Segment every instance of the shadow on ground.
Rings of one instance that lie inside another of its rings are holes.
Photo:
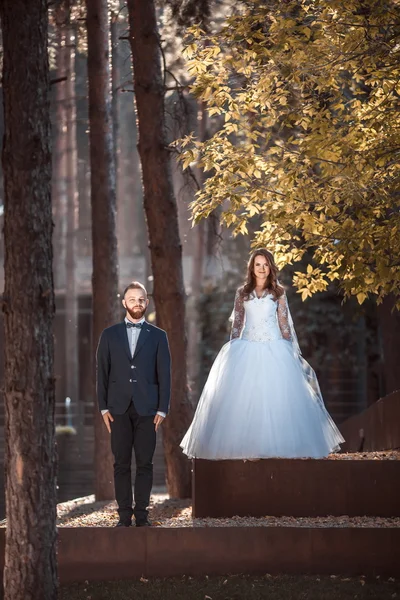
[[[400,597],[400,584],[392,579],[375,579],[335,577],[275,576],[254,577],[239,575],[235,576],[196,578],[185,577],[179,578],[132,581],[118,581],[92,584],[88,581],[84,584],[64,586],[60,589],[59,600],[131,600],[136,597],[143,600],[291,600],[389,600]]]

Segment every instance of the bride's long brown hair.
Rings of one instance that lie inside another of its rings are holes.
[[[258,248],[252,254],[248,262],[247,269],[246,279],[242,289],[243,299],[248,300],[250,295],[254,290],[256,286],[256,278],[254,272],[254,264],[257,256],[263,256],[267,261],[270,271],[265,283],[264,290],[268,289],[273,296],[275,300],[282,296],[284,292],[284,288],[278,283],[278,270],[271,252],[264,248]]]

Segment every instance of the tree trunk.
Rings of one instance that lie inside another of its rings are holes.
[[[116,199],[115,194],[115,174],[111,106],[109,59],[109,32],[107,0],[87,0],[88,66],[89,98],[89,127],[91,179],[92,231],[93,265],[92,287],[93,291],[93,351],[96,350],[100,334],[104,328],[114,323],[119,317],[117,244],[115,228]],[[114,498],[113,472],[110,438],[96,404],[95,409],[95,493],[98,500]]]
[[[3,75],[5,132],[3,152],[3,165],[5,188],[5,286],[3,304],[5,319],[5,375],[6,501],[7,522],[4,579],[5,600],[55,600],[57,595],[56,536],[56,468],[54,422],[53,332],[54,300],[52,268],[51,150],[49,90],[47,2],[43,0],[28,3],[24,0],[0,3],[4,50]]]
[[[199,399],[199,389],[201,330],[201,318],[199,304],[204,276],[207,244],[206,243],[206,228],[208,225],[208,221],[201,220],[193,229],[194,247],[194,251],[192,255],[191,294],[190,302],[191,308],[191,317],[188,321],[188,371],[191,384],[192,398]],[[204,102],[199,102],[198,108],[199,134],[200,140],[204,142],[206,138],[207,125],[206,127],[207,118],[205,106]],[[200,168],[195,176],[200,190],[203,186],[204,182],[204,171]]]
[[[56,73],[55,98],[56,108],[55,113],[52,194],[53,215],[55,226],[53,242],[54,254],[54,277],[56,290],[65,290],[66,282],[66,254],[67,222],[67,127],[66,104],[67,85],[65,80],[67,69],[67,33],[66,22],[67,16],[64,3],[62,3],[56,9],[55,18],[57,30]]]
[[[400,371],[399,367],[400,361],[400,312],[394,308],[396,300],[395,295],[388,295],[378,307],[378,311],[379,323],[381,331],[383,354],[384,377],[385,395],[400,389]]]
[[[70,397],[73,410],[77,415],[77,427],[78,433],[77,437],[81,452],[83,449],[83,442],[84,408],[79,398],[78,321],[78,302],[76,285],[77,263],[77,235],[79,223],[79,210],[77,162],[76,111],[75,62],[76,44],[74,26],[69,22],[67,27],[66,40],[67,67],[66,100],[67,146],[66,152],[67,174],[67,229],[66,262],[65,330],[66,358],[66,388],[68,397]]]
[[[119,119],[120,115],[119,104],[119,86],[120,82],[119,55],[119,19],[120,7],[118,4],[116,12],[111,12],[111,83],[112,105],[113,139],[114,159],[116,178],[116,197],[118,198],[117,190],[118,186],[119,148],[118,140],[119,138]]]
[[[158,34],[154,1],[128,0],[130,35],[134,74],[134,88],[138,120],[139,138],[138,146],[143,174],[144,202],[148,228],[154,286],[154,299],[158,326],[167,331],[172,355],[172,385],[171,412],[163,425],[163,441],[166,463],[168,492],[171,496],[188,497],[191,490],[190,464],[179,448],[179,444],[190,423],[192,412],[188,399],[186,364],[185,299],[182,270],[182,251],[179,233],[177,207],[173,192],[169,153],[166,144],[164,113],[164,90],[161,66],[160,41]]]

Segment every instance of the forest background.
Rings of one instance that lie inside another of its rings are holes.
[[[108,440],[96,414],[93,382],[94,352],[101,329],[122,317],[121,290],[133,279],[144,282],[151,296],[148,318],[167,330],[174,361],[172,410],[157,448],[156,479],[174,496],[190,495],[190,468],[177,446],[188,425],[214,357],[228,337],[235,288],[242,283],[250,250],[263,245],[276,254],[303,353],[317,371],[328,410],[338,423],[400,387],[399,234],[400,19],[397,1],[285,1],[167,0],[156,2],[57,1],[26,10],[21,2],[1,4],[3,59],[2,95],[5,109],[0,126],[5,141],[0,184],[0,284],[4,288],[0,343],[6,347],[6,359],[0,365],[5,397],[0,413],[3,422],[20,377],[16,364],[40,364],[39,347],[12,343],[12,313],[26,314],[24,294],[38,284],[42,263],[21,259],[38,240],[37,231],[47,230],[42,240],[51,240],[43,205],[28,209],[35,169],[19,180],[14,174],[27,171],[36,151],[29,137],[30,117],[50,89],[49,120],[44,111],[38,119],[39,135],[51,142],[52,153],[44,152],[43,186],[51,185],[52,255],[46,255],[50,299],[55,299],[54,321],[49,300],[46,325],[54,334],[54,402],[58,460],[58,500],[95,493],[98,498],[112,498],[111,463]],[[50,71],[31,48],[45,38]],[[0,456],[7,461],[7,437],[0,440]],[[5,427],[12,440],[12,418]]]

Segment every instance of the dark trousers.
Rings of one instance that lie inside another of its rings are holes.
[[[154,416],[139,416],[132,402],[127,411],[121,415],[112,414],[114,420],[111,424],[111,445],[114,458],[114,476],[115,492],[120,520],[131,520],[133,513],[137,522],[147,519],[148,509],[153,479],[153,457],[156,445],[156,437],[154,421]],[[132,492],[131,464],[132,458],[132,448],[134,449],[136,461],[136,473],[134,490],[135,504],[134,510],[132,510],[133,497]]]

